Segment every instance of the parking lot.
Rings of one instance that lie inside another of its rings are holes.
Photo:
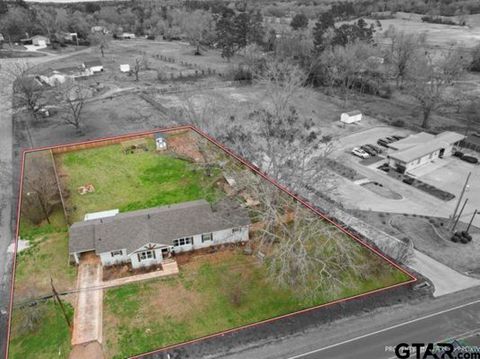
[[[337,195],[339,200],[349,207],[367,210],[434,216],[449,217],[453,212],[456,205],[464,182],[469,172],[472,172],[468,189],[464,198],[468,198],[468,202],[462,215],[461,221],[469,222],[475,208],[480,209],[480,165],[475,165],[450,156],[443,159],[436,159],[433,163],[422,166],[413,171],[417,179],[455,195],[454,199],[447,201],[442,200],[389,176],[377,168],[380,162],[371,159],[365,160],[351,154],[352,148],[367,144],[376,144],[378,139],[393,135],[406,136],[413,132],[393,127],[381,126],[344,137],[336,143],[336,148],[333,155],[336,160],[354,169],[366,179],[361,183],[356,183],[343,178],[338,178]],[[364,185],[365,181],[377,182],[383,186],[384,192],[393,192],[399,196],[382,196],[380,191],[373,191]],[[473,224],[480,228],[480,214],[474,220]]]

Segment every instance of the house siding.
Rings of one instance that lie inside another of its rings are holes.
[[[109,266],[124,263],[129,262],[129,256],[127,255],[127,251],[126,249],[122,249],[122,255],[117,255],[113,257],[112,258],[111,252],[104,252],[99,254],[103,266]]]
[[[146,267],[148,266],[160,264],[163,260],[162,253],[162,248],[150,249],[144,248],[142,249],[137,251],[130,254],[129,257],[131,261],[132,268],[136,269],[137,268]],[[139,261],[138,256],[138,254],[142,252],[147,250],[151,250],[155,252],[155,258]]]
[[[193,245],[186,245],[182,246],[174,247],[174,252],[179,253],[194,250],[227,243],[233,243],[247,241],[249,240],[249,233],[248,226],[244,226],[242,227],[238,227],[240,230],[234,233],[232,228],[218,231],[212,232],[212,241],[206,241],[202,243],[202,234],[198,234],[193,236]]]

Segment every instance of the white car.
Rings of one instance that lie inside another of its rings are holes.
[[[357,147],[354,147],[351,152],[352,154],[361,158],[365,159],[370,157],[368,153],[367,153],[361,149]]]

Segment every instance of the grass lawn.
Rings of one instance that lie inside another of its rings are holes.
[[[54,232],[55,228],[49,227],[43,227],[43,233],[39,233],[30,240],[30,247],[18,254],[15,275],[15,302],[18,303],[29,299],[51,294],[51,287],[50,278],[53,278],[54,284],[59,292],[75,288],[76,274],[76,267],[69,265],[68,246],[68,235],[65,227],[65,232]]]
[[[52,301],[42,302],[33,307],[27,307],[15,309],[12,316],[12,328],[9,353],[9,358],[16,359],[45,359],[68,358],[70,350],[70,331],[59,306]],[[71,305],[64,302],[67,312],[71,319],[73,316],[73,309]],[[29,329],[25,325],[26,322],[34,323]]]
[[[296,311],[333,300],[320,295],[316,300],[300,300],[291,291],[274,287],[266,277],[264,271],[254,257],[243,255],[240,250],[229,250],[207,255],[193,257],[191,261],[181,267],[179,277],[128,285],[106,291],[104,303],[104,330],[106,355],[110,358],[120,358],[196,338],[217,332]],[[364,260],[374,261],[375,273],[358,279],[358,285],[354,288],[343,288],[336,298],[342,298],[409,280],[407,276],[368,252]]]
[[[70,218],[71,222],[82,220],[86,213],[118,208],[122,211],[128,211],[195,200],[203,198],[212,201],[219,195],[219,191],[213,185],[219,173],[214,171],[214,175],[210,177],[206,176],[204,170],[197,165],[182,159],[175,158],[168,154],[155,153],[153,140],[149,140],[150,151],[125,155],[122,151],[120,145],[114,145],[56,155],[56,161],[59,166],[63,184],[70,192],[68,203],[72,209]],[[95,186],[95,192],[84,195],[77,193],[77,187],[90,183]]]

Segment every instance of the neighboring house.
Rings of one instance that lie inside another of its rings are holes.
[[[103,65],[101,61],[102,60],[96,59],[95,60],[85,61],[83,63],[83,65],[82,65],[85,70],[90,72],[93,74],[104,71],[103,70]]]
[[[50,40],[48,37],[41,35],[36,35],[31,37],[32,44],[36,46],[40,46],[44,47],[50,44]]]
[[[130,33],[125,32],[123,33],[118,36],[118,38],[123,39],[133,39],[137,36],[134,35],[136,34]]]
[[[465,136],[451,131],[447,131],[437,135],[434,135],[423,132],[413,135],[399,141],[391,143],[389,146],[396,151],[387,155],[389,166],[395,169],[400,173],[404,173],[431,162],[438,158],[452,155],[455,147],[458,146]]]
[[[341,114],[340,121],[346,123],[351,123],[358,122],[362,120],[362,113],[359,111],[350,111],[352,112],[343,113]]]
[[[91,28],[91,32],[94,33],[102,33],[106,34],[108,32],[105,27],[101,26],[94,26],[92,27]]]
[[[62,32],[58,35],[64,40],[70,42],[76,42],[78,41],[78,37],[77,33]]]
[[[69,230],[69,252],[71,261],[78,264],[82,253],[95,251],[104,266],[125,263],[130,263],[135,268],[159,264],[173,253],[189,251],[221,244],[247,241],[249,237],[249,229],[250,221],[248,211],[230,200],[224,200],[212,206],[205,199],[177,204],[117,214],[112,216],[74,223]]]

